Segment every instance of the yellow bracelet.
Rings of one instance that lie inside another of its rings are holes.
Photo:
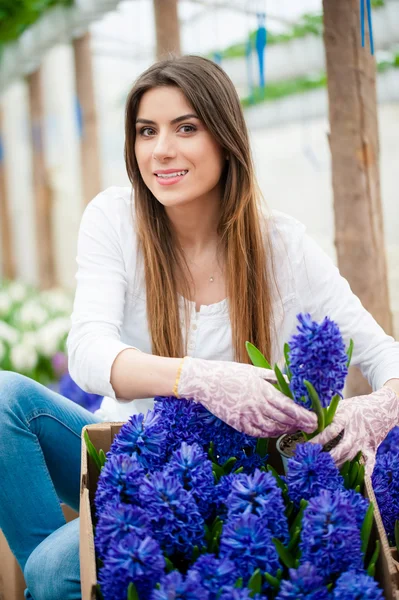
[[[179,398],[178,391],[178,386],[180,379],[181,373],[183,366],[184,361],[186,357],[184,357],[181,361],[181,362],[178,368],[177,375],[174,387],[172,393],[172,395],[176,397],[177,398]]]

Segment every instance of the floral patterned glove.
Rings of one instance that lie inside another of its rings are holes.
[[[399,398],[393,390],[387,387],[383,387],[371,394],[345,399],[340,402],[333,422],[322,432],[311,440],[314,443],[326,444],[333,439],[344,429],[344,434],[339,444],[330,452],[339,467],[346,461],[354,458],[360,450],[365,459],[366,474],[371,475],[375,464],[375,455],[379,445],[393,427],[399,424]]]
[[[179,397],[192,398],[201,404],[216,416],[237,430],[255,437],[276,437],[285,433],[291,433],[301,430],[310,433],[317,428],[317,420],[315,414],[297,405],[290,399],[277,390],[272,384],[277,381],[273,371],[235,362],[207,360],[185,357],[177,382],[177,393]]]

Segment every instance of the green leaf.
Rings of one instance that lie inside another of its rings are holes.
[[[358,474],[354,487],[356,488],[354,489],[359,488],[359,492],[360,491],[364,483],[365,471],[365,465],[360,465]]]
[[[97,584],[96,587],[96,596],[98,600],[104,600],[104,598],[99,584]]]
[[[276,375],[280,388],[281,392],[285,395],[292,399],[293,399],[293,395],[290,389],[288,384],[285,379],[282,373],[277,364],[275,364],[274,367],[274,371]]]
[[[165,565],[167,572],[169,572],[175,569],[175,567],[171,560],[168,557],[164,556],[165,561]]]
[[[332,399],[328,408],[327,413],[325,424],[325,427],[332,423],[333,420],[341,398],[339,394],[336,394]]]
[[[234,585],[235,588],[241,589],[243,586],[243,578],[241,577],[237,579]]]
[[[325,427],[324,418],[324,412],[318,395],[315,389],[312,384],[308,381],[304,380],[304,384],[308,392],[312,405],[312,407],[317,416],[318,420],[318,430],[319,432],[323,431]]]
[[[262,586],[262,575],[260,569],[256,569],[250,579],[248,583],[248,588],[252,591],[251,598],[253,594],[260,594]]]
[[[370,560],[369,564],[367,568],[367,572],[369,576],[374,577],[375,575],[375,566],[379,556],[380,552],[380,544],[379,540],[376,540],[374,553],[373,554]]]
[[[280,587],[280,583],[281,583],[279,579],[266,572],[264,574],[265,580],[276,590],[278,590]]]
[[[251,343],[247,341],[245,345],[248,354],[250,359],[254,366],[260,367],[271,370],[271,366],[270,365],[262,353]]]
[[[256,453],[263,458],[266,456],[268,452],[269,438],[258,438],[256,446]]]
[[[219,536],[215,536],[212,541],[210,547],[210,552],[213,553],[218,554],[219,548]]]
[[[284,565],[288,568],[295,568],[295,562],[294,558],[287,548],[283,545],[281,541],[276,538],[272,538],[272,540],[274,544],[280,559]]]
[[[212,440],[209,445],[208,454],[209,459],[213,462],[216,462],[216,458],[214,455],[214,443]]]
[[[235,457],[231,457],[223,463],[222,467],[223,471],[227,474],[229,474],[237,461],[237,458]]]
[[[352,466],[350,473],[349,480],[349,486],[352,490],[354,488],[358,477],[360,467],[359,463],[354,463]]]
[[[200,555],[200,551],[198,546],[196,544],[193,548],[192,555],[192,562],[195,562]]]
[[[84,432],[84,438],[89,456],[93,461],[97,467],[100,472],[102,467],[102,466],[100,458],[98,453],[96,449],[92,443],[89,437],[88,432],[86,429]]]
[[[107,459],[105,454],[103,450],[101,448],[98,453],[100,462],[102,468],[105,464]]]
[[[131,582],[128,587],[127,600],[139,600],[139,596],[136,588],[133,582]]]
[[[240,467],[234,471],[235,474],[239,474],[243,472],[244,468],[242,465],[241,467]]]
[[[396,520],[395,523],[394,531],[395,543],[398,554],[399,554],[399,520]]]
[[[294,533],[297,528],[301,529],[302,524],[302,520],[304,511],[308,504],[308,501],[304,499],[301,499],[300,504],[300,506],[297,514],[290,528],[290,536]]]
[[[225,473],[222,467],[216,463],[213,462],[212,465],[213,473],[217,482],[218,482],[223,475],[225,475]]]
[[[349,367],[351,362],[354,345],[353,339],[350,339],[350,341],[348,349],[346,353],[348,357],[347,363],[347,367]]]
[[[361,538],[362,544],[361,548],[364,555],[365,555],[368,547],[371,532],[373,521],[374,506],[372,502],[370,502],[369,506],[366,512],[361,529]]]
[[[289,354],[290,350],[289,345],[290,344],[286,343],[284,345],[284,354],[286,366],[287,375],[290,381],[292,377],[292,373],[290,367],[290,361]]]
[[[295,550],[299,542],[301,530],[298,526],[292,534],[291,537],[290,541],[287,548],[290,552]]]
[[[349,461],[345,461],[345,462],[340,470],[340,474],[344,477],[348,474],[351,464],[351,461],[347,460]]]
[[[267,466],[267,471],[271,473],[275,479],[278,486],[283,492],[286,492],[288,488],[286,484],[281,478],[277,472],[274,468],[274,467],[269,464]]]

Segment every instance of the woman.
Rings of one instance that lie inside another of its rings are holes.
[[[366,397],[342,401],[334,423],[323,434],[323,442],[345,428],[344,438],[333,454],[339,463],[362,449],[371,467],[377,446],[399,419],[399,344],[385,334],[365,310],[331,262],[305,234],[303,225],[282,214],[267,215],[260,207],[245,123],[234,87],[220,67],[201,57],[184,57],[155,64],[138,79],[127,100],[125,160],[133,190],[113,187],[97,196],[86,209],[80,228],[76,298],[68,344],[70,373],[83,389],[106,396],[96,417],[32,381],[15,374],[1,373],[0,524],[25,573],[29,591],[26,596],[35,600],[69,600],[80,598],[77,520],[65,526],[58,498],[78,509],[81,428],[97,420],[126,420],[130,414],[147,410],[154,395],[192,397],[234,427],[255,436],[275,436],[300,429],[310,432],[316,428],[316,416],[283,396],[272,386],[273,373],[249,365],[244,342],[250,340],[275,362],[281,357],[283,345],[295,328],[296,313],[308,310],[316,320],[328,315],[338,323],[347,342],[351,336],[355,343],[353,362],[360,366],[376,391]]]

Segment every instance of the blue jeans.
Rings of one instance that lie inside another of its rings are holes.
[[[28,378],[15,373],[2,371],[0,375],[0,526],[23,571],[27,585],[25,597],[34,600],[77,600],[81,599],[79,559],[79,519],[66,524],[60,505],[60,499],[74,509],[79,510],[81,443],[81,431],[84,426],[99,421],[94,415],[76,404]]]

